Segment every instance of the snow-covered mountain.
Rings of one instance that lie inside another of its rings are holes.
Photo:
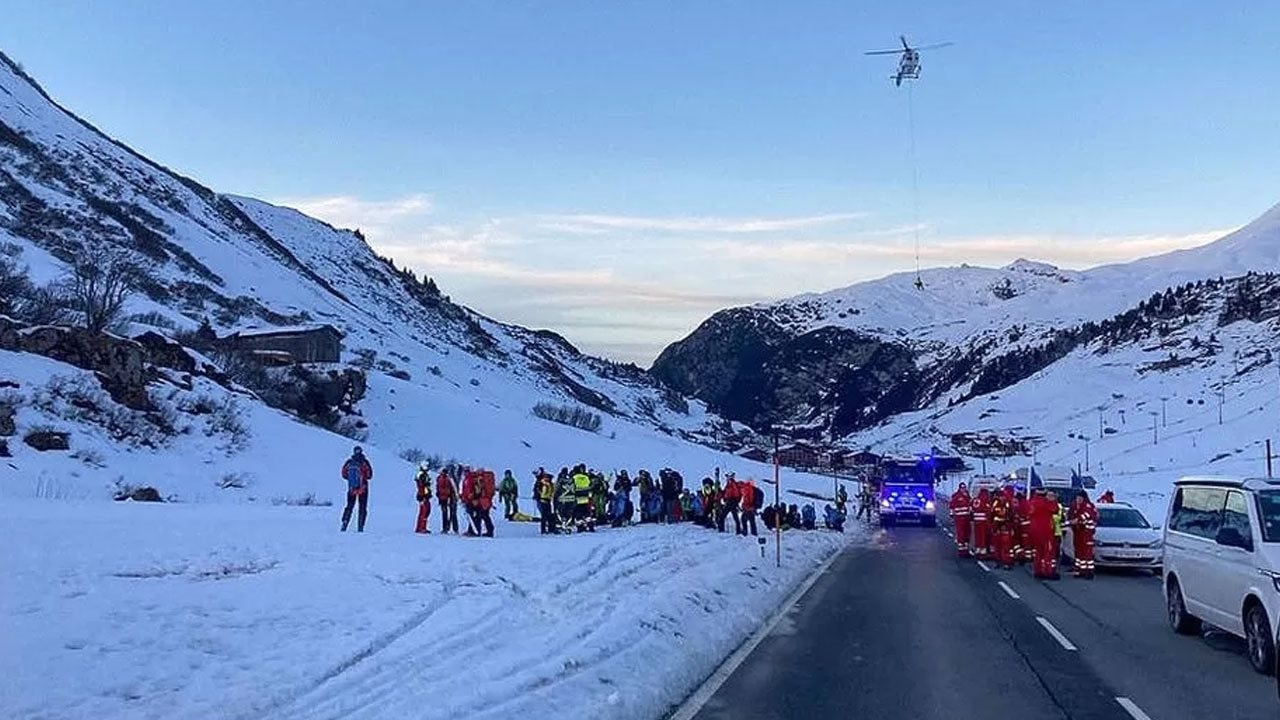
[[[375,254],[356,230],[337,229],[296,211],[249,198],[219,194],[148,159],[61,107],[11,60],[0,54],[0,242],[37,284],[58,276],[61,264],[87,247],[107,245],[123,248],[142,260],[146,273],[140,292],[131,301],[127,312],[152,324],[190,331],[207,319],[221,334],[246,328],[321,323],[333,325],[344,334],[344,359],[354,358],[437,392],[525,413],[538,401],[581,405],[611,418],[706,442],[725,425],[637,368],[583,355],[559,335],[500,323],[451,301],[427,281]],[[370,433],[375,440],[380,428],[371,420]]]
[[[967,266],[923,270],[923,289],[916,287],[914,274],[904,273],[827,292],[728,310],[713,315],[688,337],[668,347],[654,364],[654,372],[678,389],[708,402],[713,411],[759,427],[778,426],[827,439],[832,431],[841,436],[881,424],[901,413],[939,405],[955,405],[977,395],[1012,386],[1047,368],[1078,346],[1094,343],[1129,343],[1134,338],[1103,337],[1102,324],[1129,313],[1155,327],[1170,324],[1162,298],[1167,291],[1197,282],[1280,270],[1280,205],[1247,225],[1207,246],[1077,272],[1023,259],[999,269]],[[1225,288],[1195,289],[1196,300],[1205,306],[1224,300],[1213,293],[1236,292],[1236,285]],[[1270,327],[1252,322],[1261,342],[1269,339]]]

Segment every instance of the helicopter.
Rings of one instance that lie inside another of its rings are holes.
[[[954,44],[947,42],[918,47],[911,47],[904,36],[900,35],[900,40],[902,44],[902,49],[879,50],[866,52],[865,55],[880,55],[897,54],[901,55],[898,69],[896,74],[890,76],[890,79],[895,81],[895,86],[901,86],[903,80],[909,79],[913,80],[919,78],[921,67],[919,56],[920,51],[936,49]]]

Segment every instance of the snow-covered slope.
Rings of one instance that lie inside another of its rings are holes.
[[[403,371],[428,388],[527,412],[539,400],[574,403],[686,437],[711,438],[718,423],[698,402],[688,403],[636,368],[584,356],[558,335],[504,325],[454,303],[422,280],[374,253],[356,231],[337,229],[290,209],[243,197],[223,196],[169,170],[114,141],[59,106],[9,59],[0,54],[0,239],[39,280],[57,275],[57,261],[70,258],[87,246],[107,244],[126,249],[144,262],[147,278],[128,309],[135,314],[153,312],[188,330],[207,318],[218,330],[328,322],[343,332],[346,355],[374,353],[382,371]]]

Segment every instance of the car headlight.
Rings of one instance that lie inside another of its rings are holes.
[[[886,499],[882,499],[880,503],[881,507],[884,508],[888,508],[891,506],[890,501]]]
[[[935,504],[933,500],[929,500],[925,502],[925,510],[935,510]]]

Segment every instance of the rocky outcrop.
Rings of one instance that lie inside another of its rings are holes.
[[[14,435],[16,431],[15,416],[16,411],[14,407],[4,402],[0,402],[0,437],[8,437]]]
[[[35,430],[26,434],[23,439],[26,444],[36,450],[41,452],[52,451],[65,451],[70,449],[70,433],[53,430]]]
[[[716,313],[686,338],[667,348],[655,362],[651,372],[679,391],[704,400],[711,409],[732,420],[743,422],[760,430],[781,429],[794,436],[827,433],[833,428],[841,434],[862,428],[914,406],[921,383],[909,348],[845,328],[825,327],[795,336],[756,308],[737,308]]]
[[[226,380],[221,371],[208,363],[199,361],[181,345],[156,333],[146,333],[133,340],[73,327],[57,326],[28,326],[6,316],[0,316],[0,349],[37,354],[94,372],[103,387],[116,402],[136,410],[153,410],[154,405],[147,391],[147,385],[161,376],[157,368],[166,368],[185,375],[203,375],[225,385]]]
[[[38,354],[96,373],[104,389],[118,402],[133,409],[144,410],[154,409],[145,386],[152,378],[148,368],[148,356],[142,344],[114,336],[73,327],[51,326],[24,327],[6,317],[0,317],[0,349]]]

